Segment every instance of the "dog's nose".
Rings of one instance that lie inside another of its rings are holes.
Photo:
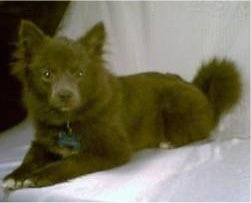
[[[58,96],[60,99],[65,101],[66,100],[72,99],[70,98],[74,95],[73,94],[71,91],[67,90],[62,90],[58,92]]]

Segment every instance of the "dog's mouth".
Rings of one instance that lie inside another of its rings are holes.
[[[63,102],[60,102],[55,105],[55,106],[59,111],[64,112],[71,112],[77,109],[79,105],[78,106],[77,102],[71,101],[67,101]]]
[[[76,110],[80,105],[80,102],[77,100],[72,99],[66,100],[62,100],[55,98],[50,101],[50,106],[51,104],[52,108],[56,109],[61,112],[66,113],[72,112]]]
[[[59,107],[59,110],[63,112],[71,112],[75,110],[76,108],[74,105],[70,104],[63,104],[63,105]]]

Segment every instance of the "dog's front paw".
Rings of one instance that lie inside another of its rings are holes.
[[[48,186],[54,184],[55,184],[51,177],[46,174],[38,173],[34,172],[33,174],[29,175],[29,177],[19,177],[12,175],[6,177],[3,181],[3,187],[7,190],[15,190],[23,188],[38,187]]]
[[[22,180],[16,180],[13,178],[6,178],[8,179],[4,180],[3,185],[4,188],[8,190],[14,190],[23,188],[34,187],[34,185],[33,181],[29,180],[30,179]]]
[[[29,181],[26,183],[30,186],[28,187],[43,187],[52,185],[56,183],[53,178],[50,174],[44,173],[41,171],[39,171],[34,173],[29,177],[30,178],[26,180]]]

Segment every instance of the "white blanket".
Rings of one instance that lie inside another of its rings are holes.
[[[95,173],[80,177],[58,185],[36,189],[23,189],[11,192],[6,192],[0,189],[0,201],[249,201],[250,196],[249,167],[249,138],[231,138],[226,140],[210,140],[180,148],[170,150],[158,149],[144,150],[134,155],[131,161],[123,166],[109,170]],[[0,142],[0,178],[2,178],[21,163],[21,160],[28,148],[33,132],[30,122],[27,120],[16,127],[6,132],[1,135]]]
[[[250,50],[250,7],[249,2],[231,2],[225,1],[205,2],[201,1],[187,2],[88,2],[72,1],[70,6],[59,28],[58,35],[66,35],[73,38],[77,38],[97,21],[101,20],[105,22],[108,34],[107,56],[111,69],[118,74],[127,74],[151,70],[177,73],[189,81],[193,77],[202,60],[207,60],[214,56],[230,58],[236,62],[242,77],[243,87],[242,99],[235,109],[222,120],[219,126],[212,134],[212,139],[184,147],[170,150],[156,149],[144,150],[135,154],[130,162],[120,167],[80,177],[54,186],[36,189],[23,189],[9,193],[0,188],[0,201],[250,201],[250,85]],[[0,179],[19,165],[28,148],[33,135],[33,129],[29,120],[26,121],[0,135]]]

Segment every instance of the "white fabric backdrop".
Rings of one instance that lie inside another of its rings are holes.
[[[178,73],[186,79],[191,80],[202,61],[214,56],[230,58],[236,62],[242,77],[243,85],[243,96],[239,105],[223,119],[220,125],[213,134],[215,139],[171,150],[154,149],[146,150],[136,153],[128,164],[114,169],[86,175],[55,186],[36,189],[25,189],[8,193],[0,187],[0,201],[156,201],[250,201],[250,133],[249,120],[250,104],[249,71],[250,41],[249,2],[198,2],[153,2],[72,2],[59,28],[58,35],[65,35],[72,38],[77,38],[95,23],[100,20],[104,21],[108,31],[107,58],[114,73],[121,75],[153,70]],[[3,133],[0,137],[0,175],[1,179],[20,164],[23,157],[29,147],[34,131],[29,120]]]
[[[153,70],[163,72],[171,72],[180,74],[184,78],[191,81],[201,63],[213,57],[226,57],[234,60],[237,64],[242,77],[243,85],[243,96],[239,106],[234,109],[234,116],[228,115],[218,128],[224,130],[228,136],[249,136],[250,88],[249,84],[250,68],[250,6],[249,2],[235,2],[225,1],[205,2],[201,1],[185,2],[161,2],[149,1],[145,2],[141,1],[131,2],[114,2],[76,1],[71,3],[63,21],[59,28],[58,35],[65,35],[71,38],[77,38],[97,22],[102,20],[105,23],[108,34],[107,51],[106,57],[110,64],[110,68],[115,73],[121,75]]]

